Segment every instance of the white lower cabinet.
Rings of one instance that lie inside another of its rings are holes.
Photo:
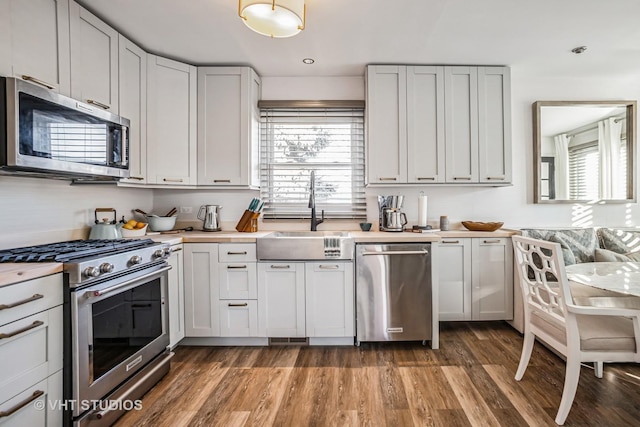
[[[169,331],[170,347],[173,348],[185,337],[185,317],[184,312],[185,306],[184,283],[183,266],[184,262],[183,251],[183,245],[175,245],[171,247],[172,253],[168,260],[169,265],[173,268],[168,272],[169,316]]]
[[[256,300],[221,300],[219,302],[219,307],[221,330],[221,337],[254,337],[258,336],[258,313]]]
[[[213,243],[194,243],[192,244],[184,244],[184,275],[185,297],[185,336],[190,337],[215,337],[220,336],[220,322],[218,312],[219,291],[218,286],[218,254],[219,244]]]
[[[354,292],[353,263],[339,262],[276,262],[276,263],[258,263],[258,286],[259,324],[260,332],[268,337],[307,337],[311,338],[328,337],[354,337]]]
[[[513,318],[513,269],[511,239],[507,238],[443,238],[439,244],[438,270],[439,274],[439,320],[444,321],[471,320],[508,320]]]

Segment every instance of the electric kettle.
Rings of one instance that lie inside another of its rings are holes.
[[[219,212],[222,206],[218,205],[202,205],[198,213],[198,219],[203,220],[203,231],[221,231],[220,223]]]

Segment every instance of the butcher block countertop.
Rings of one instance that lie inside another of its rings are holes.
[[[0,264],[0,287],[53,274],[62,272],[63,270],[62,263],[54,263],[4,263]]]

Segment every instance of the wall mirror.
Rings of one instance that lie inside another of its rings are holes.
[[[582,202],[621,203],[636,200],[635,191],[636,115],[637,101],[538,101],[533,104],[534,153],[534,203],[571,203]]]

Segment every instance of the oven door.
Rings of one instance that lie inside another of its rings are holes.
[[[168,288],[167,281],[169,266],[162,265],[160,269],[132,274],[71,292],[71,302],[73,398],[76,402],[101,399],[167,348],[169,344],[168,325],[168,315],[166,303]],[[82,411],[77,404],[74,409],[74,416],[79,415]]]

